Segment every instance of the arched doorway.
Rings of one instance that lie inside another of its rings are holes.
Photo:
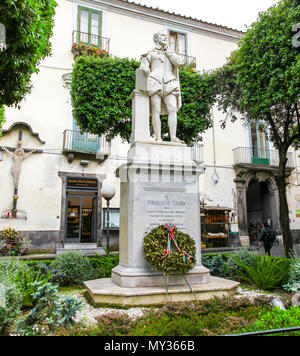
[[[276,188],[275,183],[271,177],[265,180],[260,180],[254,175],[249,182],[247,191],[246,195],[247,207],[248,233],[249,231],[250,244],[257,244],[260,237],[261,224],[267,220],[275,231],[279,232],[279,226],[278,201],[277,192]]]

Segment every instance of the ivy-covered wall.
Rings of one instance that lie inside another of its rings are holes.
[[[140,63],[135,60],[124,58],[116,58],[106,57],[101,59],[93,56],[79,56],[76,61],[73,72],[71,93],[74,117],[82,130],[98,135],[105,135],[108,141],[119,135],[129,143],[131,134],[132,102],[130,96],[135,87],[135,72]],[[210,110],[215,101],[215,83],[213,75],[208,73],[196,73],[187,68],[181,68],[180,75],[183,106],[178,113],[178,137],[189,144],[199,139],[199,135],[211,126]],[[169,135],[167,117],[162,118],[162,133],[165,138]]]

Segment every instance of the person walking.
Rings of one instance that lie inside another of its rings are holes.
[[[273,242],[275,241],[276,237],[275,233],[272,229],[269,223],[267,221],[262,224],[261,237],[259,241],[259,247],[261,247],[262,243],[264,244],[265,254],[271,256],[271,250],[273,246]]]

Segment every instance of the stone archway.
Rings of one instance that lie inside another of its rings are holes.
[[[274,230],[279,232],[279,202],[277,194],[277,190],[274,179],[270,176],[263,176],[258,173],[253,175],[248,185],[246,194],[247,206],[247,213],[248,229],[250,240],[250,244],[256,244],[260,236],[261,225],[264,221],[268,221]]]
[[[280,232],[279,213],[279,198],[274,176],[272,172],[267,172],[260,170],[248,169],[246,168],[242,169],[236,169],[236,179],[235,179],[237,194],[237,209],[241,244],[245,246],[250,244],[249,235],[249,228],[251,223],[261,223],[267,219],[271,222],[273,229],[278,233]]]

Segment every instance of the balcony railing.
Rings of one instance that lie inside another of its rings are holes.
[[[279,156],[278,151],[272,150],[253,148],[239,147],[233,150],[234,156],[234,164],[242,164],[268,166],[279,166]],[[287,157],[288,160],[287,165],[288,168],[295,168],[294,162],[293,155],[291,152],[288,152]]]
[[[76,55],[80,55],[80,53],[84,51],[85,52],[90,51],[90,52],[103,57],[109,55],[110,45],[110,39],[89,33],[86,33],[77,31],[73,31],[73,37],[72,52]]]
[[[184,54],[179,54],[182,58],[184,67],[185,66],[187,66],[191,68],[196,68],[196,57],[189,56]]]
[[[63,146],[63,150],[70,153],[74,152],[90,154],[94,154],[98,156],[109,156],[111,152],[111,144],[102,136],[100,137],[92,134],[86,133],[81,134],[79,131],[65,130],[64,133]]]

